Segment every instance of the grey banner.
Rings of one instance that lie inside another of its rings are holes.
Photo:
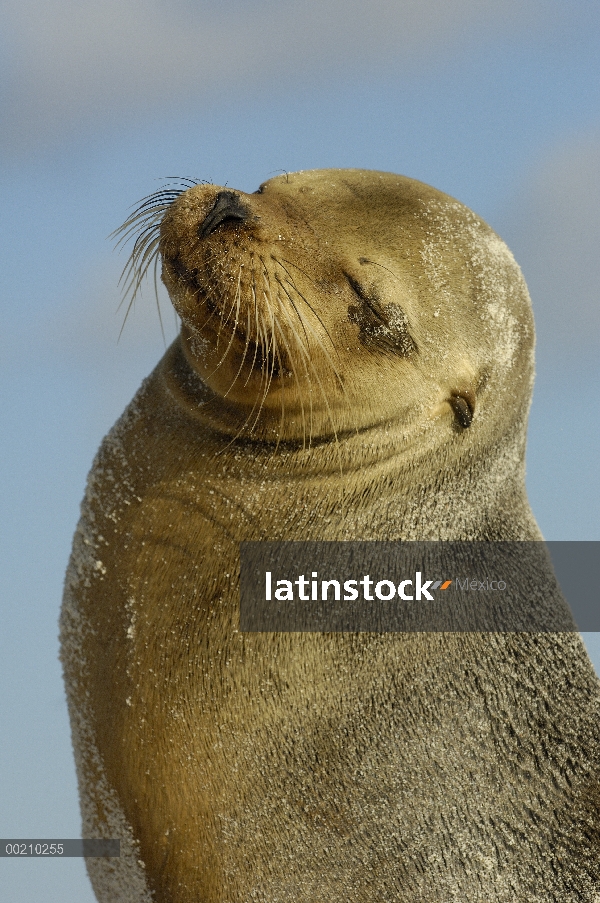
[[[596,576],[600,542],[246,542],[240,547],[240,627],[241,631],[280,632],[521,631],[530,632],[567,631],[600,631],[600,592]]]
[[[0,857],[21,858],[53,858],[76,857],[120,857],[120,840],[116,839],[2,839],[0,843]]]

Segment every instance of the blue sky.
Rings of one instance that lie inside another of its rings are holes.
[[[152,291],[145,292],[119,336],[123,320],[117,283],[124,259],[115,254],[106,236],[126,218],[128,208],[170,175],[204,179],[250,191],[278,171],[327,167],[361,167],[401,172],[434,185],[472,207],[506,239],[526,275],[536,315],[538,372],[529,430],[527,485],[533,509],[547,539],[600,540],[599,416],[600,378],[600,4],[527,0],[378,0],[369,4],[334,0],[191,3],[187,0],[100,0],[93,4],[5,0],[0,55],[1,304],[0,371],[3,398],[0,604],[2,608],[1,656],[0,837],[77,837],[80,829],[68,724],[57,657],[57,623],[63,576],[87,471],[100,440],[164,350]],[[82,861],[14,862],[1,860],[6,900],[92,903]],[[168,337],[176,333],[167,300],[163,310]],[[598,670],[600,644],[586,636]]]

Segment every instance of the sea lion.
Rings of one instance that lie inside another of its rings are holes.
[[[241,633],[238,608],[239,543],[244,540],[540,540],[524,487],[525,433],[533,379],[534,330],[527,288],[510,251],[488,226],[457,201],[425,185],[390,173],[330,170],[289,174],[267,181],[254,195],[205,183],[159,193],[145,201],[125,226],[138,235],[128,275],[134,293],[148,267],[162,259],[162,278],[182,322],[181,333],[102,445],[91,472],[67,575],[61,627],[62,651],[81,795],[84,835],[121,838],[121,859],[87,861],[99,901],[319,903],[593,901],[600,890],[598,787],[598,683],[578,634],[389,633]]]

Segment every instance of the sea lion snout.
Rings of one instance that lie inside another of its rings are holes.
[[[200,238],[206,238],[221,225],[226,222],[245,223],[250,215],[250,211],[236,192],[229,190],[219,191],[214,206],[199,227],[198,232]]]

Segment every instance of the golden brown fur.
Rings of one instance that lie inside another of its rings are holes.
[[[150,199],[128,226],[144,228],[131,260],[132,291],[160,251],[165,283],[183,323],[182,332],[104,442],[91,471],[67,578],[62,619],[62,645],[86,835],[122,838],[122,860],[87,862],[100,901],[179,903],[350,903],[497,903],[595,900],[600,892],[598,854],[598,683],[577,634],[242,634],[238,628],[239,543],[243,540],[336,539],[540,539],[524,490],[525,431],[533,374],[533,328],[527,289],[508,249],[482,221],[451,198],[417,182],[390,174],[355,171],[318,171],[273,178],[255,196],[207,185]]]

